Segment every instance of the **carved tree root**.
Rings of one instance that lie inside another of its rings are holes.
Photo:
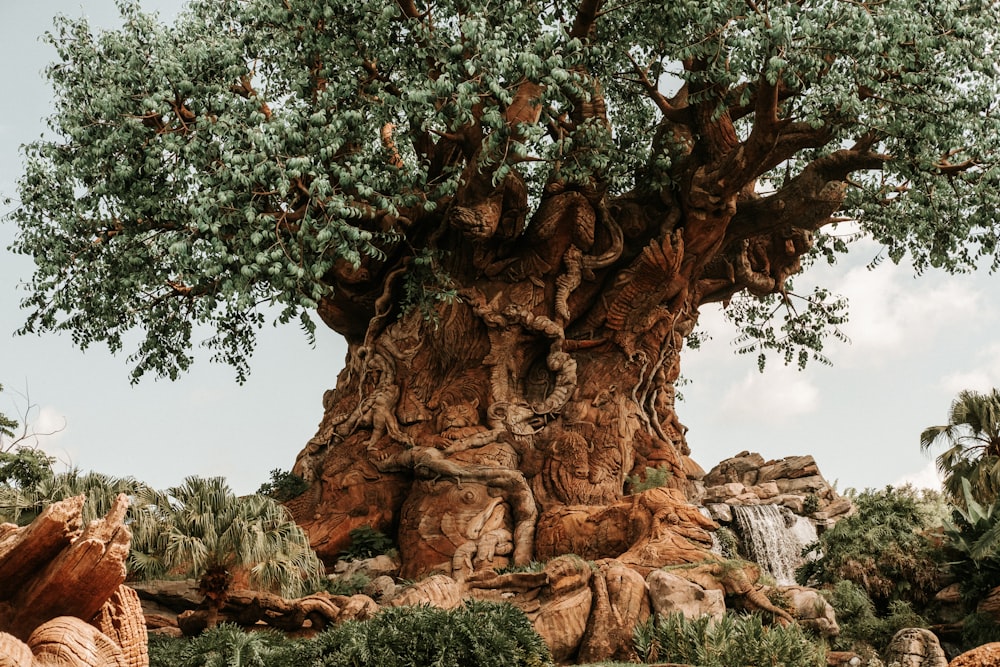
[[[307,620],[312,630],[321,630],[334,623],[349,620],[363,620],[371,617],[378,611],[378,605],[369,597],[364,595],[342,596],[319,593],[296,599],[286,599],[276,595],[262,592],[241,590],[231,593],[225,605],[218,613],[218,621],[234,623],[247,627],[262,622],[278,630],[294,632],[305,628]],[[200,609],[185,611],[178,616],[178,626],[185,635],[194,636],[201,633],[208,625],[209,610]]]
[[[0,525],[0,667],[145,667],[149,664],[145,626],[137,594],[123,585],[131,535],[124,522],[128,499],[123,493],[116,500],[106,518],[92,522],[81,530],[81,513],[85,498],[81,496],[50,505],[30,526],[19,528],[10,524]]]

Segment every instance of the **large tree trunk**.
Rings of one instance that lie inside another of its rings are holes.
[[[446,218],[436,247],[444,250],[443,266],[457,287],[458,299],[438,305],[429,318],[415,310],[401,314],[388,305],[398,301],[400,271],[385,269],[384,286],[364,335],[348,336],[349,354],[336,388],[324,397],[325,414],[318,432],[299,455],[294,471],[312,484],[310,490],[290,504],[321,556],[332,561],[349,543],[349,530],[367,525],[397,536],[403,563],[402,576],[411,578],[435,571],[460,576],[476,570],[567,553],[578,547],[566,532],[568,515],[578,527],[605,513],[619,524],[595,528],[590,557],[616,557],[677,521],[681,494],[666,504],[624,501],[628,476],[664,466],[670,472],[669,485],[683,492],[698,467],[692,460],[673,402],[681,347],[696,320],[702,286],[739,288],[731,270],[713,281],[704,258],[718,255],[718,243],[698,253],[685,252],[685,244],[697,245],[705,239],[685,239],[676,214],[663,218],[663,203],[604,197],[570,190],[547,193],[523,235],[523,210],[506,201],[520,184],[510,179],[481,207],[454,206]],[[665,559],[692,560],[705,553],[706,535],[696,519],[685,519],[670,540],[678,547]],[[344,304],[327,308],[327,322],[343,331]],[[633,531],[637,521],[645,526],[643,535]]]

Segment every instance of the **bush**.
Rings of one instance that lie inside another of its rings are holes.
[[[828,601],[834,608],[841,632],[834,641],[833,648],[840,650],[852,650],[863,652],[866,646],[879,653],[884,652],[892,638],[900,629],[911,627],[928,627],[927,621],[915,612],[907,602],[897,601],[890,604],[885,614],[881,616],[877,615],[875,606],[863,588],[847,580],[843,580],[823,592]]]
[[[261,485],[258,490],[258,494],[268,496],[280,502],[286,502],[304,493],[309,487],[308,483],[301,477],[290,472],[279,469],[272,469],[270,473],[270,481]]]
[[[310,640],[293,640],[271,631],[245,632],[235,625],[222,625],[190,640],[169,639],[155,636],[150,638],[150,667],[354,667],[358,665],[387,667],[555,667],[548,648],[521,611],[509,604],[483,601],[467,601],[463,607],[448,611],[427,606],[386,608],[367,621],[349,621],[333,626]]]
[[[380,531],[375,530],[369,526],[362,526],[349,531],[350,545],[340,554],[341,558],[349,560],[357,560],[369,558],[394,551],[394,545],[391,539]]]
[[[943,585],[943,553],[925,534],[936,517],[936,505],[910,487],[899,488],[887,487],[881,491],[867,490],[853,496],[856,513],[841,520],[805,551],[815,555],[814,560],[807,559],[795,574],[799,583],[808,585],[833,584],[847,579],[862,588],[874,604],[878,614],[884,615],[893,601],[902,600],[921,606],[927,603]]]
[[[655,468],[647,466],[642,474],[631,475],[626,479],[633,495],[651,489],[663,487],[668,485],[673,474],[665,464]]]
[[[449,611],[427,606],[385,608],[370,620],[345,622],[323,632],[314,640],[299,646],[301,665],[322,665],[326,667],[352,667],[356,665],[376,665],[390,667],[546,667],[554,664],[547,646],[533,628],[523,612],[509,604],[469,600],[463,607]]]
[[[666,617],[658,616],[636,627],[634,637],[636,652],[646,663],[663,662],[696,665],[700,667],[745,667],[750,666],[817,667],[825,664],[824,650],[797,625],[765,627],[760,615],[737,616],[727,615],[718,620],[705,616],[691,620],[680,614],[673,614]]]

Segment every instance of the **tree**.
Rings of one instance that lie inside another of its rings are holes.
[[[1000,391],[993,389],[989,394],[969,390],[961,391],[951,405],[948,424],[928,427],[920,435],[920,447],[924,452],[942,443],[948,446],[936,459],[937,468],[942,473],[944,487],[953,502],[960,506],[964,506],[963,480],[967,480],[971,488],[972,497],[982,503],[993,504],[1000,496]]]
[[[117,351],[133,328],[145,333],[131,359],[135,379],[148,372],[173,377],[189,366],[195,325],[214,331],[206,345],[245,378],[255,332],[270,316],[313,330],[312,312],[350,344],[345,369],[324,399],[324,420],[293,468],[311,487],[289,503],[324,557],[334,559],[361,525],[396,534],[406,576],[527,562],[568,550],[566,523],[618,509],[628,474],[663,467],[678,488],[696,468],[673,404],[682,348],[705,304],[720,303],[743,329],[744,349],[805,365],[844,318],[841,301],[824,289],[799,295],[790,282],[805,264],[846,251],[851,236],[830,231],[840,222],[881,242],[894,262],[908,254],[918,269],[967,270],[985,256],[997,264],[998,142],[997,3],[713,0],[699,3],[422,0],[336,2],[252,0],[195,0],[173,26],[164,26],[123,0],[121,30],[94,35],[85,22],[59,18],[50,39],[60,56],[48,73],[57,93],[52,138],[31,144],[14,219],[21,229],[14,250],[34,257],[37,267],[24,302],[30,313],[21,333],[68,330],[81,348],[101,340]],[[613,556],[628,548],[632,535],[604,548]],[[642,525],[661,532],[673,525],[653,518]],[[606,520],[623,530],[637,523]],[[667,498],[655,488],[642,498]]]
[[[221,477],[209,478],[187,477],[181,486],[169,488],[165,493],[152,491],[140,493],[133,508],[132,549],[129,559],[129,571],[141,579],[171,574],[181,574],[199,579],[199,590],[205,597],[209,613],[209,627],[214,627],[218,612],[226,602],[236,569],[244,570],[250,583],[286,596],[297,596],[315,586],[323,570],[304,533],[291,519],[286,509],[269,497],[257,495],[236,497]]]

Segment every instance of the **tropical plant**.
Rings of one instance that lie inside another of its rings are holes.
[[[928,621],[914,610],[908,601],[898,600],[891,602],[883,613],[877,613],[875,606],[864,589],[852,581],[844,579],[823,589],[823,594],[834,609],[841,634],[832,640],[832,647],[837,650],[849,650],[867,654],[883,653],[894,635],[901,629],[909,627],[928,627]]]
[[[987,504],[976,500],[972,484],[967,479],[961,479],[962,502],[954,506],[951,520],[944,523],[950,560],[949,566],[959,585],[964,599],[970,609],[996,586],[1000,586],[1000,497]]]
[[[44,455],[38,456],[35,450],[31,450],[24,455],[30,458],[31,465],[38,463],[38,473],[31,475],[35,482],[28,486],[0,486],[0,519],[24,525],[31,522],[44,508],[53,503],[80,495],[87,496],[82,511],[82,520],[86,522],[105,516],[120,493],[133,497],[137,494],[148,491],[148,486],[132,477],[117,477],[92,471],[84,472],[75,467],[60,473],[51,473],[50,460],[46,463]]]
[[[633,638],[637,654],[646,663],[662,662],[707,667],[740,667],[769,665],[787,667],[818,667],[825,664],[825,650],[796,624],[784,626],[765,626],[759,614],[740,616],[728,614],[719,619],[705,616],[690,620],[681,614],[672,614],[668,616],[655,616],[635,628]]]
[[[796,579],[801,583],[811,585],[834,584],[847,579],[859,586],[874,603],[878,614],[886,614],[892,601],[905,600],[923,606],[942,586],[943,566],[941,553],[927,533],[936,519],[937,505],[912,487],[887,487],[881,490],[870,490],[849,494],[856,510],[853,514],[840,520],[805,550],[806,559],[796,572]]]
[[[210,613],[209,626],[214,626],[219,611],[227,600],[235,569],[244,572],[252,585],[291,597],[319,588],[323,568],[302,529],[292,521],[286,509],[271,498],[257,495],[237,497],[221,477],[207,478],[187,477],[183,484],[163,492],[151,491],[139,495],[132,516],[133,543],[129,561],[130,572],[137,578],[149,578],[171,574],[196,577]]]
[[[923,451],[927,451],[942,443],[947,448],[936,457],[937,468],[942,474],[944,487],[953,502],[959,504],[965,502],[966,495],[963,491],[963,480],[967,480],[971,489],[971,497],[983,503],[990,503],[1000,497],[1000,391],[994,389],[987,393],[966,390],[959,393],[952,403],[947,424],[928,427],[920,435],[920,446]]]

